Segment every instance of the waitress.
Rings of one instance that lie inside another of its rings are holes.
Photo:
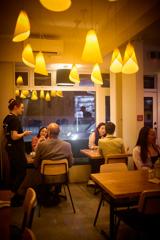
[[[23,137],[30,135],[33,132],[29,131],[23,131],[19,117],[19,116],[23,114],[24,110],[24,106],[22,102],[20,100],[10,99],[8,104],[9,114],[4,118],[3,122],[3,126],[7,142],[6,145],[6,151],[7,151],[10,163],[10,177],[11,189],[14,193],[17,190],[24,178],[26,174],[26,167],[27,161],[25,155],[25,147]]]

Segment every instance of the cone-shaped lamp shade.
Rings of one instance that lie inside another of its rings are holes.
[[[101,54],[99,45],[98,40],[96,34],[97,33],[93,30],[89,30],[86,37],[86,40],[82,55],[82,60],[88,63],[102,63],[103,61]]]
[[[23,91],[21,91],[20,98],[25,99],[26,97],[23,93]]]
[[[16,25],[14,33],[14,36],[12,40],[14,42],[19,42],[23,41],[29,37],[30,33],[30,24],[29,19],[26,12],[25,11],[21,11],[17,19]]]
[[[51,90],[51,97],[55,97],[56,95],[56,90]]]
[[[71,0],[40,0],[41,4],[46,8],[49,10],[58,12],[67,10],[71,5]]]
[[[19,96],[20,94],[20,93],[19,89],[16,89],[15,92],[15,96]]]
[[[111,61],[110,70],[110,71],[114,73],[118,73],[122,71],[122,59],[121,54],[118,48],[116,48],[113,52]]]
[[[38,98],[36,90],[34,90],[32,91],[31,100],[35,100],[33,101],[38,100]]]
[[[60,97],[63,97],[63,92],[61,90],[57,90],[59,91],[56,91],[56,95]]]
[[[46,101],[50,101],[51,100],[49,92],[47,92],[45,98]]]
[[[22,54],[22,59],[23,63],[30,67],[34,68],[35,66],[35,62],[33,52],[30,44],[27,44],[24,48]]]
[[[44,91],[45,90],[41,90],[40,93],[40,99],[44,99],[45,98]]]
[[[46,69],[46,66],[44,57],[42,52],[39,52],[36,56],[36,63],[34,72],[37,73],[44,75],[48,75],[48,73]]]
[[[29,97],[29,91],[27,90],[22,90],[23,95],[27,97],[28,95]]]
[[[103,80],[101,74],[100,68],[98,64],[95,64],[93,68],[93,70],[91,76],[91,80],[96,84],[103,84]]]
[[[17,81],[16,79],[16,84],[19,85],[23,85],[23,80],[22,76],[18,76]]]
[[[79,83],[80,81],[79,75],[77,69],[76,65],[74,65],[76,64],[72,65],[72,68],[70,72],[69,77],[70,81],[74,82],[75,83]]]
[[[122,73],[128,74],[132,74],[137,72],[139,69],[136,56],[135,51],[133,45],[132,46],[129,42],[128,44],[125,51],[123,62]]]

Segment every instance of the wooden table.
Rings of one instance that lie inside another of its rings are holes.
[[[7,207],[0,208],[0,239],[9,240],[10,238],[10,231],[11,215],[11,210],[9,206],[5,206]],[[0,200],[3,201],[10,201],[11,197],[11,191],[7,190],[0,190]]]
[[[91,177],[94,182],[101,188],[108,197],[106,199],[109,204],[110,208],[110,220],[109,233],[110,239],[113,239],[114,235],[114,213],[115,207],[119,206],[123,203],[128,205],[130,201],[137,198],[137,202],[138,200],[141,192],[145,190],[153,189],[157,189],[160,190],[160,184],[156,184],[149,182],[148,181],[148,172],[145,170],[134,170],[132,171],[117,172],[107,173],[101,173],[91,174]]]

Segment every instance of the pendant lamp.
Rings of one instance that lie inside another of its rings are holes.
[[[38,100],[37,91],[35,90],[32,91],[31,100],[35,101]]]
[[[88,63],[102,63],[103,61],[101,54],[99,45],[95,30],[92,29],[88,31],[86,38],[85,44],[82,55],[82,60]]]
[[[27,90],[22,90],[23,95],[27,97],[29,96],[29,91]]]
[[[19,85],[23,85],[23,80],[22,76],[19,75],[16,81],[16,84]]]
[[[98,64],[95,64],[93,68],[93,70],[91,76],[91,80],[96,84],[103,84],[103,80],[101,75],[100,68]]]
[[[23,63],[30,67],[34,68],[35,66],[35,62],[33,53],[32,48],[30,44],[27,44],[24,48],[23,52],[22,53],[22,59]]]
[[[122,71],[122,59],[121,54],[118,48],[117,48],[115,49],[114,50],[112,56],[110,68],[110,71],[114,73],[118,73]]]
[[[45,60],[42,52],[39,52],[36,56],[36,63],[34,72],[37,73],[48,76],[48,71],[47,73],[46,67]]]
[[[72,68],[70,72],[69,77],[70,81],[74,82],[75,83],[79,83],[80,81],[80,80],[77,68],[75,64],[74,65],[73,63]]]
[[[71,5],[71,0],[40,0],[41,4],[47,9],[53,11],[59,12],[67,10]]]
[[[50,101],[51,100],[49,92],[47,92],[45,98],[46,101]]]
[[[25,99],[26,97],[23,93],[23,91],[21,91],[20,98]]]
[[[63,92],[61,90],[57,90],[59,91],[56,91],[56,95],[60,97],[63,97]]]
[[[51,97],[55,97],[56,95],[56,90],[51,90],[51,95],[50,93]]]
[[[44,91],[45,90],[41,90],[40,93],[40,99],[44,99],[45,98]]]
[[[19,89],[16,89],[15,92],[15,96],[19,96],[20,94],[20,93]]]
[[[29,37],[30,33],[30,24],[29,19],[26,12],[22,10],[21,10],[19,15],[17,19],[16,25],[14,33],[14,36],[12,40],[14,42],[20,42],[25,40]]]
[[[136,56],[135,51],[133,45],[130,44],[132,43],[128,43],[124,54],[123,65],[122,69],[122,73],[128,74],[132,74],[137,72],[139,69]]]

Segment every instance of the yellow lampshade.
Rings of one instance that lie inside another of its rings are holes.
[[[36,63],[34,72],[37,73],[44,75],[47,75],[48,77],[48,71],[47,73],[46,67],[45,60],[42,52],[39,52],[36,56]]]
[[[101,74],[100,68],[98,64],[95,64],[93,68],[93,70],[91,76],[91,80],[96,84],[103,84],[103,80]]]
[[[16,84],[19,85],[23,85],[23,80],[22,76],[19,75],[16,81]]]
[[[71,66],[73,67],[72,68],[70,72],[69,77],[70,81],[74,82],[75,83],[79,83],[80,81],[80,80],[77,68],[75,64]]]
[[[56,95],[60,97],[63,97],[63,92],[61,90],[57,90],[59,91],[56,91]]]
[[[29,91],[27,90],[22,90],[23,95],[27,97],[29,95]]]
[[[20,98],[25,99],[26,97],[23,93],[23,91],[21,91]]]
[[[128,43],[124,54],[123,65],[122,69],[122,73],[128,74],[132,74],[137,72],[139,69],[136,56],[135,51],[133,45],[130,44],[132,43]]]
[[[55,97],[56,95],[56,90],[51,90],[51,95],[50,93],[51,97]]]
[[[49,92],[47,92],[45,98],[46,101],[50,101],[51,100]]]
[[[101,54],[99,45],[95,30],[89,30],[86,37],[86,40],[82,55],[82,60],[88,63],[102,63],[103,61]]]
[[[14,33],[14,36],[12,40],[14,42],[18,42],[23,41],[29,37],[30,33],[30,24],[29,19],[26,12],[24,11],[20,11],[20,13],[17,19],[16,25]]]
[[[58,12],[67,10],[71,5],[71,0],[40,0],[41,4],[46,8],[49,10]]]
[[[20,94],[20,93],[19,89],[16,89],[15,92],[15,96],[19,96]]]
[[[22,54],[22,59],[23,63],[30,67],[34,68],[35,66],[35,62],[33,53],[32,48],[30,44],[27,44],[24,48]]]
[[[35,100],[33,101],[38,100],[37,91],[35,90],[32,91],[31,100]]]
[[[40,93],[40,99],[44,99],[45,98],[44,91],[45,90],[41,90]]]
[[[110,71],[114,73],[118,73],[122,71],[122,59],[121,54],[118,48],[117,48],[115,49],[114,50],[112,56],[110,68]]]

